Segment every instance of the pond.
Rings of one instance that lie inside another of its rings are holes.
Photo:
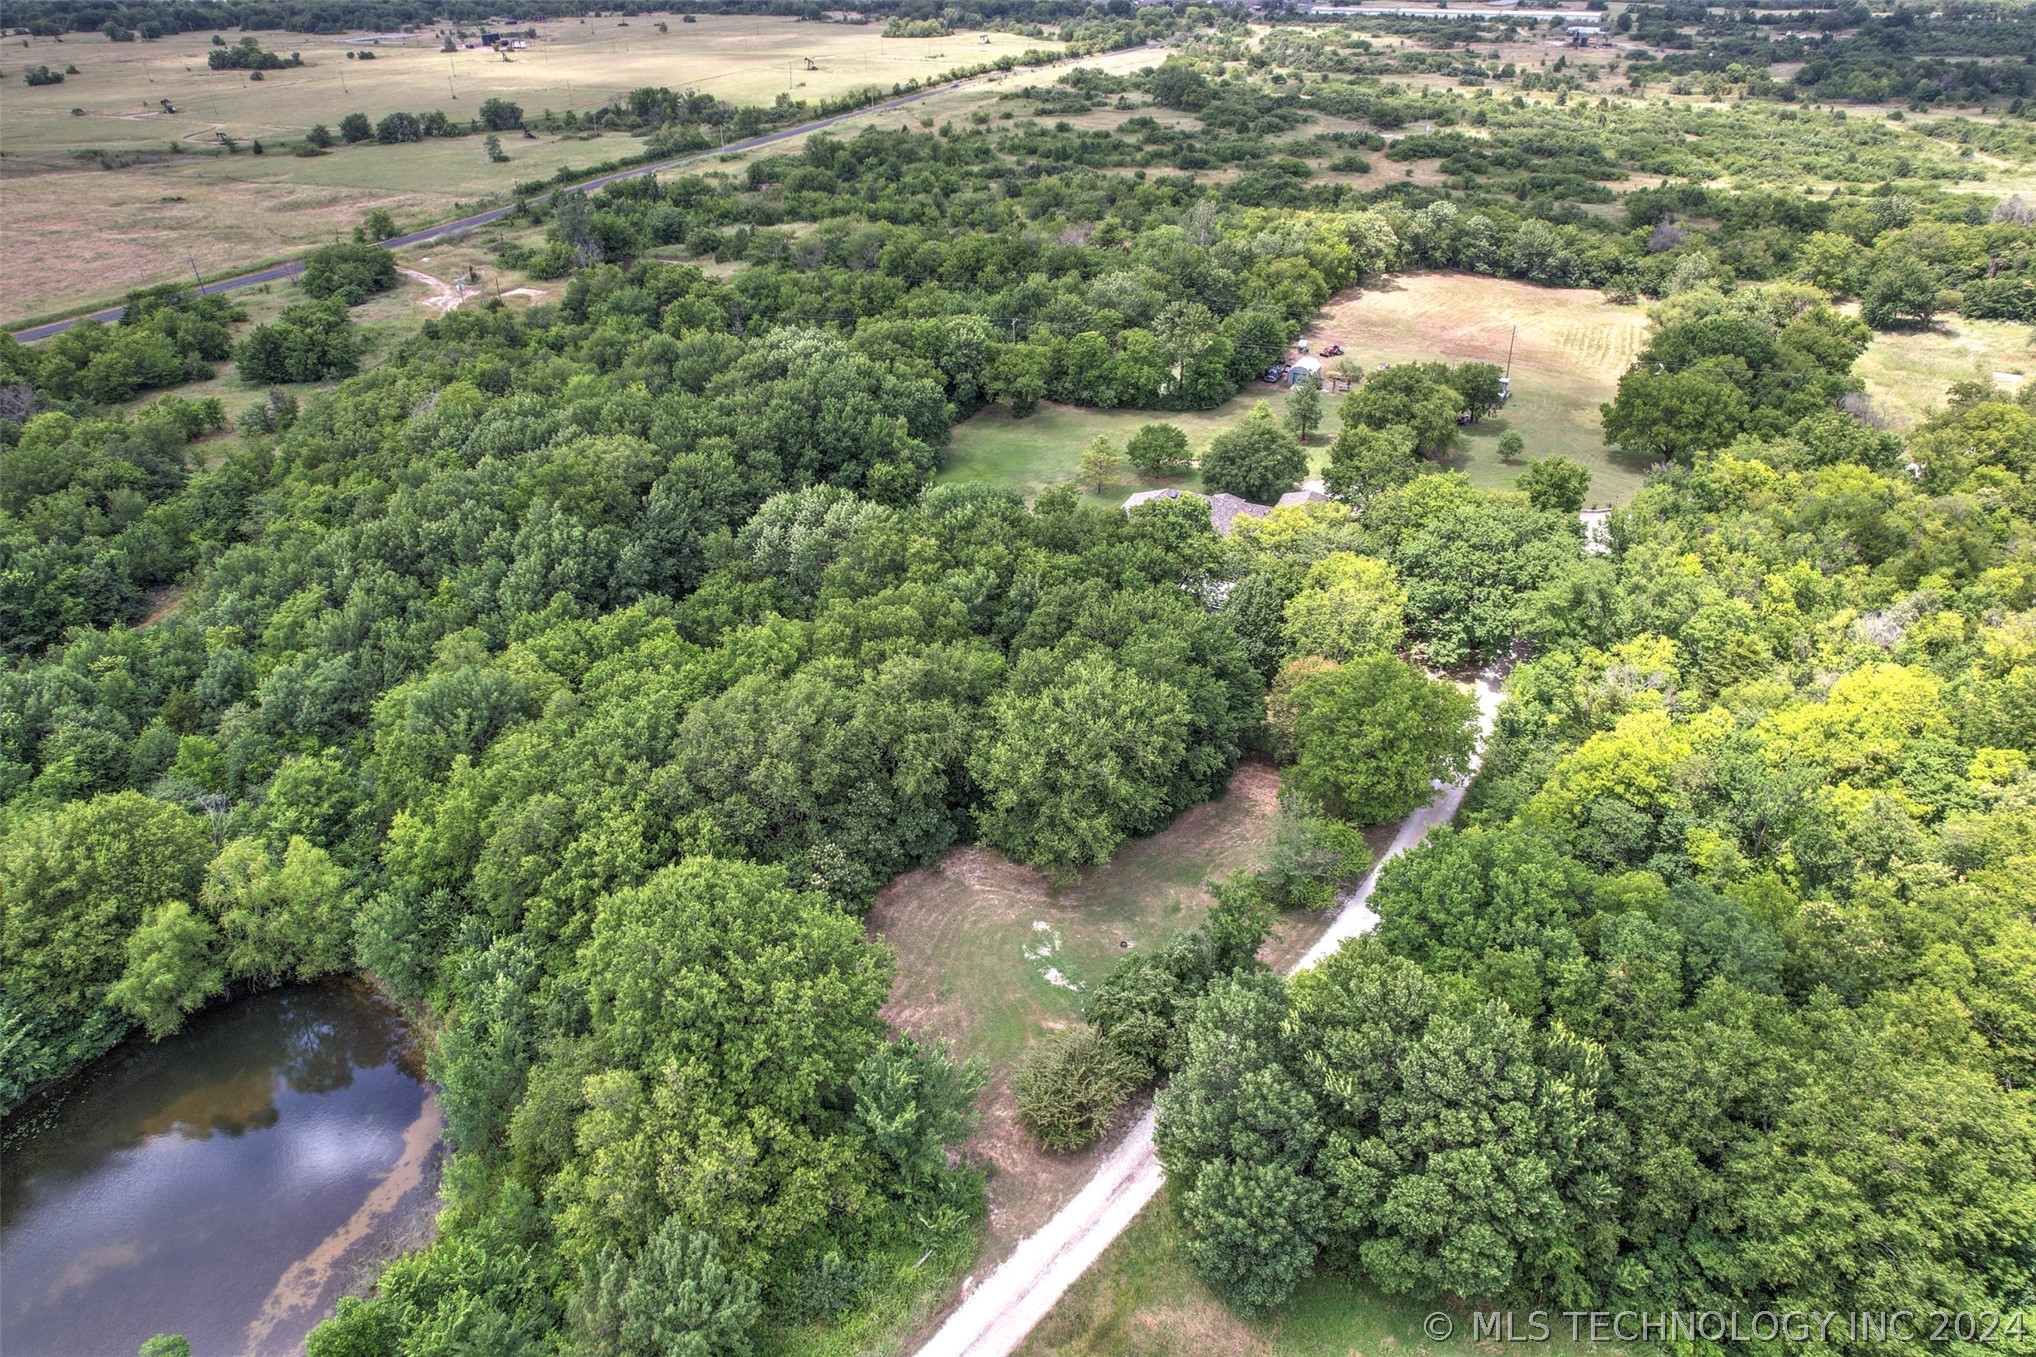
[[[370,1277],[376,1260],[425,1240],[435,1208],[440,1117],[399,1016],[362,987],[324,984],[269,990],[202,1014],[162,1044],[132,1041],[64,1088],[10,1118],[0,1169],[0,1345],[10,1357],[128,1357],[152,1333],[183,1333],[197,1356],[292,1354],[338,1299]]]

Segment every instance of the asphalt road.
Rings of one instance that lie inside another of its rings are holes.
[[[986,75],[943,84],[861,108],[713,148],[607,174],[570,187],[569,191],[592,192],[616,182],[636,178],[712,157],[754,149],[830,127],[849,120],[900,109],[949,90],[971,87],[992,80]],[[512,213],[514,206],[504,206],[381,241],[384,248],[394,250],[429,241],[440,236],[486,226]],[[200,286],[200,294],[212,295],[293,278],[303,271],[301,262],[291,261],[257,271]],[[49,338],[88,318],[108,323],[119,320],[125,307],[114,307],[83,317],[75,317],[14,332],[14,338],[23,343]],[[1113,56],[1157,49],[1161,44],[1151,45],[1098,55]]]
[[[965,1293],[965,1297],[916,1357],[1008,1357],[1074,1282],[1131,1223],[1160,1190],[1165,1177],[1154,1148],[1156,1112],[1149,1109],[1105,1159],[1089,1182],[1046,1224],[1021,1243],[1008,1259]],[[1404,819],[1379,862],[1344,900],[1335,921],[1293,969],[1302,971],[1318,964],[1352,938],[1372,930],[1378,919],[1367,903],[1382,865],[1420,843],[1433,828],[1453,821],[1496,723],[1506,667],[1495,667],[1480,674],[1476,685],[1479,716],[1478,750],[1464,779],[1438,788],[1436,797]]]

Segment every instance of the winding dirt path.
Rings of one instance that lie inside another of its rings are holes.
[[[431,289],[433,295],[420,300],[419,304],[442,315],[458,307],[473,293],[461,290],[435,276],[406,267],[399,267],[397,271],[404,276]]]
[[[1022,1242],[1009,1258],[972,1289],[936,1333],[919,1350],[917,1357],[1008,1357],[1076,1279],[1089,1268],[1158,1193],[1164,1177],[1154,1149],[1155,1111],[1147,1111],[1081,1190],[1046,1225]],[[1502,698],[1503,666],[1481,672],[1476,684],[1479,722],[1478,750],[1466,779],[1440,788],[1435,799],[1406,818],[1373,869],[1344,900],[1337,918],[1293,969],[1308,969],[1334,953],[1345,941],[1372,930],[1378,919],[1367,903],[1383,864],[1418,844],[1432,828],[1451,822],[1460,807],[1483,748],[1494,728]]]

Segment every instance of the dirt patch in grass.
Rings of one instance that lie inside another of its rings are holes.
[[[1241,765],[1224,796],[1183,812],[1165,832],[1124,845],[1109,864],[1092,870],[1073,886],[1057,890],[1038,872],[989,849],[971,846],[950,850],[938,865],[903,875],[882,890],[867,922],[898,951],[898,978],[884,1016],[897,1029],[950,1041],[960,1055],[984,1060],[992,1070],[968,1153],[989,1175],[990,1216],[978,1269],[993,1264],[1052,1215],[1090,1174],[1116,1137],[1073,1156],[1042,1153],[1017,1121],[1009,1080],[1027,1047],[1056,1028],[1079,1021],[1086,992],[1121,959],[1202,923],[1214,902],[1203,883],[1256,865],[1269,841],[1279,782],[1277,772],[1261,762]],[[1300,955],[1324,927],[1319,915],[1285,919],[1266,955]],[[1142,1102],[1120,1114],[1119,1129],[1129,1126],[1143,1108]]]

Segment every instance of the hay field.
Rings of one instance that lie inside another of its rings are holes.
[[[443,54],[436,34],[331,37],[273,32],[251,34],[269,51],[302,53],[307,66],[265,73],[261,82],[206,67],[211,35],[197,32],[154,42],[112,43],[96,36],[6,40],[0,80],[0,244],[11,264],[0,276],[0,315],[17,319],[120,294],[136,280],[157,281],[257,264],[349,230],[377,206],[413,227],[457,215],[456,206],[503,194],[516,182],[634,154],[642,143],[622,134],[503,136],[510,162],[490,164],[478,136],[395,146],[360,145],[308,160],[274,152],[320,122],[334,129],[345,114],[440,110],[464,120],[491,96],[516,102],[533,118],[547,109],[589,111],[644,85],[699,90],[738,104],[832,97],[874,84],[882,88],[1053,43],[999,33],[887,40],[879,28],[748,16],[703,16],[685,25],[676,13],[537,24],[540,38],[506,60],[486,48]],[[80,69],[60,85],[28,88],[17,71],[35,63]],[[243,143],[241,155],[218,152],[219,132]],[[103,170],[94,152],[139,162]],[[346,52],[370,49],[375,61],[347,60]],[[270,153],[257,158],[246,150],[258,139]]]
[[[1956,381],[1990,380],[2012,396],[2036,373],[2036,333],[2028,324],[1945,315],[1928,330],[1878,333],[1853,370],[1864,382],[1877,412],[1899,428],[1921,422],[1942,409],[1950,385]]]
[[[1405,274],[1333,298],[1307,333],[1318,342],[1334,338],[1370,370],[1382,363],[1435,360],[1505,362],[1516,325],[1511,400],[1499,413],[1464,431],[1461,450],[1448,464],[1487,488],[1510,487],[1532,459],[1562,454],[1590,468],[1592,504],[1623,504],[1639,489],[1645,465],[1604,448],[1599,406],[1613,397],[1618,379],[1645,342],[1645,308],[1609,304],[1598,290],[1549,288],[1467,274]],[[1520,432],[1526,440],[1526,460],[1511,467],[1497,460],[1496,441],[1508,429]]]

